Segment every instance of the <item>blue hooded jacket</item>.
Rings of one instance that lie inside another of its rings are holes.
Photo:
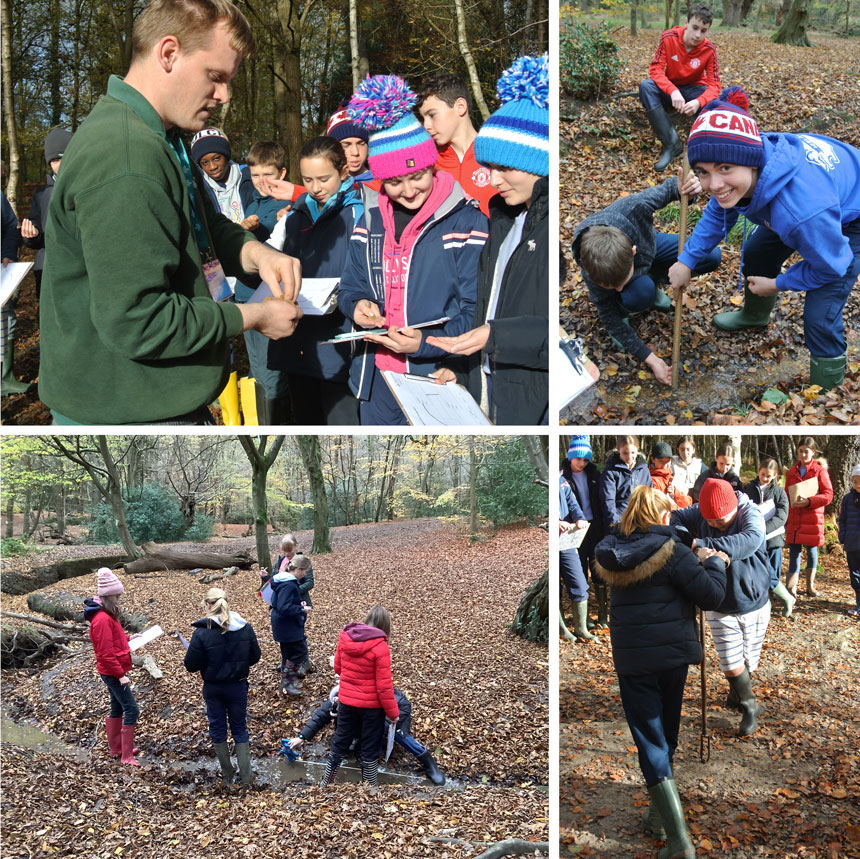
[[[459,185],[455,182],[453,188],[421,230],[411,256],[404,308],[406,326],[448,316],[449,322],[422,329],[422,344],[414,355],[406,355],[406,373],[427,376],[440,367],[444,358],[446,366],[452,366],[451,354],[427,343],[427,336],[456,336],[472,329],[476,300],[479,256],[487,238],[488,220],[473,201],[467,201]],[[384,316],[386,308],[382,267],[385,231],[378,203],[378,193],[364,185],[365,217],[352,234],[347,265],[341,281],[338,302],[340,310],[351,320],[358,300],[368,299],[376,303]],[[358,341],[350,372],[350,388],[359,399],[368,400],[376,372],[374,360],[376,345],[368,341]]]
[[[571,523],[585,518],[584,514],[578,503],[573,491],[566,479],[562,476],[559,477],[559,520]]]
[[[838,541],[843,544],[845,550],[853,552],[860,551],[860,494],[852,489],[842,499],[838,521]]]
[[[616,451],[611,454],[601,475],[600,492],[600,502],[603,519],[607,527],[618,523],[627,507],[634,488],[641,485],[653,487],[650,472],[643,456],[639,453],[634,467],[630,468],[621,459],[620,454]]]
[[[723,239],[741,214],[754,224],[763,225],[777,234],[785,245],[797,251],[803,259],[776,277],[776,289],[798,291],[815,289],[842,277],[849,271],[854,257],[842,227],[860,218],[860,150],[838,140],[812,134],[761,134],[766,157],[749,204],[723,211],[713,195],[679,257],[680,261],[691,268]]]
[[[350,246],[350,236],[356,223],[362,216],[364,208],[360,193],[350,176],[320,210],[315,200],[306,193],[299,197],[286,221],[283,252],[301,260],[303,278],[340,278],[345,268]],[[352,324],[338,308],[331,313],[321,316],[303,316],[292,336],[269,343],[268,368],[315,378],[347,383],[354,343],[323,345],[323,341],[352,330]]]
[[[770,567],[767,556],[764,518],[757,506],[743,493],[735,491],[738,503],[737,516],[724,532],[711,526],[701,514],[698,504],[671,512],[671,525],[683,527],[696,541],[698,547],[708,547],[727,553],[731,562],[727,570],[725,597],[716,611],[725,614],[745,614],[761,608],[769,599]]]

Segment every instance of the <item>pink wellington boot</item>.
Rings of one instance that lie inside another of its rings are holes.
[[[122,754],[121,763],[128,764],[136,766],[140,766],[139,762],[135,760],[134,755],[136,751],[134,748],[134,740],[136,725],[122,725],[121,730],[121,736]]]

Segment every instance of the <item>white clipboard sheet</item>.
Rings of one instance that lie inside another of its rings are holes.
[[[12,262],[0,267],[0,299],[1,297],[0,306],[4,306],[13,295],[23,279],[33,266],[33,262]]]
[[[561,328],[559,344],[560,358],[557,363],[558,367],[558,388],[561,393],[560,409],[567,407],[573,400],[598,380],[599,376],[599,371],[595,364],[585,355],[581,340],[568,337]]]
[[[159,637],[163,634],[163,629],[157,624],[143,631],[137,638],[129,642],[130,651],[134,652]]]
[[[432,378],[381,370],[381,375],[388,385],[410,424],[414,426],[491,426],[492,423],[466,389],[454,382],[441,385],[436,383]]]
[[[578,549],[582,544],[586,535],[589,530],[589,526],[581,529],[571,530],[562,532],[559,536],[559,550],[562,551],[570,549]]]
[[[337,295],[336,290],[339,283],[339,278],[307,278],[302,280],[299,296],[296,302],[306,316],[322,316],[331,313],[337,306]],[[267,283],[262,283],[249,298],[247,303],[258,303],[268,300],[281,300],[274,297]]]

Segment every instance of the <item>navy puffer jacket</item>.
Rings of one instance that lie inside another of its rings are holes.
[[[839,541],[844,547],[846,551],[860,551],[860,494],[852,489],[842,499],[839,517],[839,524],[838,537]]]
[[[251,666],[260,661],[261,653],[253,628],[235,612],[231,612],[227,632],[212,618],[208,617],[193,622],[194,632],[183,663],[189,672],[200,671],[205,683],[231,683],[247,679]]]
[[[641,485],[653,487],[651,476],[645,460],[641,454],[637,456],[637,460],[631,470],[621,459],[620,454],[616,451],[611,454],[601,475],[601,485],[600,500],[605,527],[609,527],[618,523],[629,502],[633,489]]]
[[[724,597],[726,578],[724,561],[716,557],[710,558],[702,565],[697,558],[681,541],[670,526],[654,525],[646,531],[637,531],[624,538],[617,529],[598,544],[595,553],[595,566],[602,578],[611,586],[610,631],[614,663],[618,674],[647,674],[702,662],[703,655],[695,615],[697,605],[705,609],[715,609]]]
[[[785,547],[785,527],[789,512],[789,501],[785,490],[773,479],[766,487],[762,487],[757,478],[742,487],[744,492],[757,506],[773,499],[775,507],[774,515],[765,522],[766,538],[766,546],[768,550]]]

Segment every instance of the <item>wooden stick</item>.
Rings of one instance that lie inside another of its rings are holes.
[[[675,305],[672,360],[672,389],[677,389],[679,382],[680,360],[680,344],[683,291],[678,293]],[[681,193],[680,201],[679,246],[678,251],[679,257],[683,250],[686,238],[687,224],[688,196]],[[690,169],[687,153],[685,148],[683,158],[683,169],[681,181],[681,187],[687,179]]]
[[[701,668],[701,721],[700,744],[700,759],[703,763],[708,761],[710,756],[710,739],[707,724],[707,702],[706,679],[706,668],[707,656],[705,640],[705,622],[703,610],[699,608],[700,639],[703,652],[703,658]]]

